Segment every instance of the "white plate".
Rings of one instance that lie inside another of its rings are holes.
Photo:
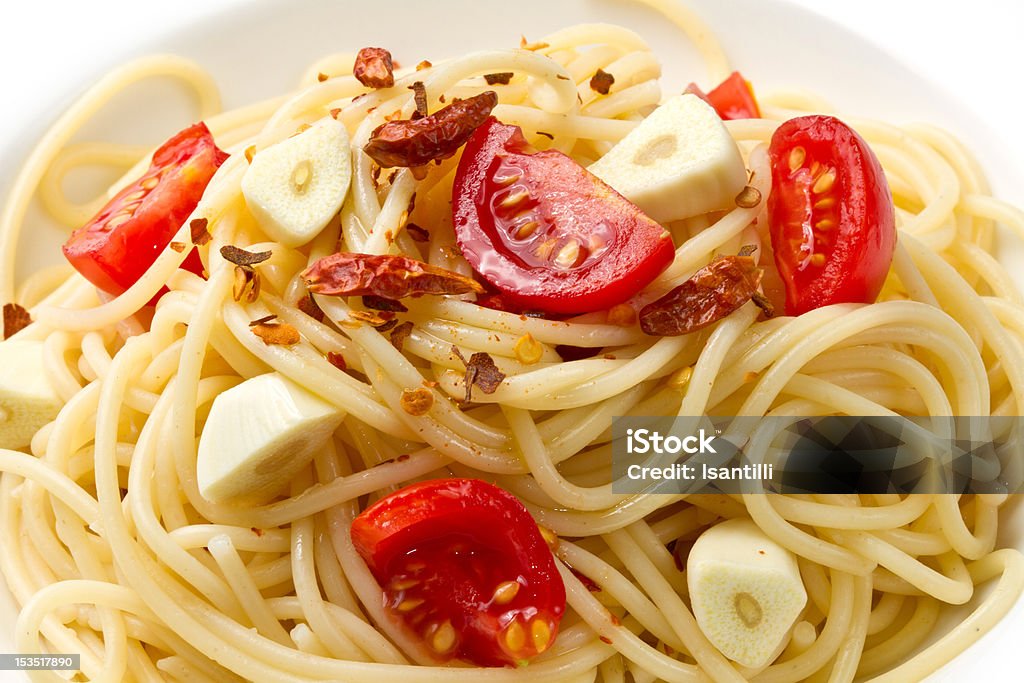
[[[644,6],[605,0],[517,0],[513,14],[509,4],[446,0],[394,2],[383,18],[379,3],[317,0],[242,5],[239,0],[218,0],[219,13],[191,8],[191,15],[205,17],[185,30],[168,9],[165,17],[178,28],[140,44],[132,39],[61,59],[60,88],[50,89],[36,82],[23,106],[0,115],[0,188],[8,189],[19,159],[77,89],[129,55],[168,50],[200,61],[222,82],[226,104],[235,106],[289,89],[308,64],[324,54],[372,45],[390,46],[398,59],[407,64],[476,49],[517,45],[521,33],[535,40],[550,31],[581,21],[608,21],[631,27],[651,42],[665,66],[665,88],[681,88],[691,80],[709,85],[695,54],[672,26]],[[894,121],[931,121],[952,130],[971,146],[988,172],[997,194],[1016,202],[1024,201],[1021,129],[1012,127],[1005,108],[1014,102],[1003,91],[991,96],[1003,103],[986,126],[960,99],[973,98],[975,111],[984,111],[977,101],[991,93],[960,77],[945,89],[935,85],[945,74],[933,68],[924,79],[885,51],[839,25],[791,4],[764,0],[692,1],[719,36],[734,64],[763,91],[786,86],[813,88],[848,112]],[[167,97],[167,84],[157,84],[120,99],[89,127],[84,138],[156,143],[190,119],[181,96]],[[1009,680],[1016,669],[1020,636],[1024,634],[1024,605],[1018,605],[1006,621],[933,679],[944,682],[970,679]],[[991,69],[1014,73],[1019,63],[992,64],[985,38],[990,33],[975,26],[973,42],[952,35],[949,45],[958,45],[968,63],[988,70],[987,84],[999,85]],[[60,231],[40,225],[22,253],[24,268],[57,261]],[[16,607],[0,581],[0,652],[10,651]],[[1024,516],[1022,512],[1003,524],[1004,542],[1024,548]],[[894,41],[909,32],[928,30],[928,22],[879,29],[880,39]],[[1007,35],[1005,25],[1020,25],[1020,8],[992,30],[992,35]],[[889,2],[867,2],[864,13],[882,17]],[[993,18],[1007,6],[982,0]],[[909,21],[914,12],[890,10]],[[16,680],[11,672],[1,672],[0,680]],[[25,29],[42,37],[41,26]],[[149,19],[161,14],[148,6]],[[858,16],[846,6],[847,17]]]

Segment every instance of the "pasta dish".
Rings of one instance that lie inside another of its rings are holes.
[[[20,606],[15,636],[18,652],[80,654],[77,672],[33,671],[40,680],[138,681],[621,682],[921,680],[966,649],[1010,610],[1024,588],[1024,556],[996,542],[1010,493],[624,494],[613,479],[613,416],[1024,416],[1024,297],[994,255],[996,224],[1024,237],[1024,212],[994,197],[970,150],[938,127],[850,117],[803,91],[765,93],[742,77],[697,16],[668,0],[647,0],[699,47],[711,76],[691,84],[661,82],[661,64],[641,35],[612,24],[582,24],[519,45],[437,59],[405,46],[356,46],[311,65],[295,92],[223,112],[215,83],[198,65],[173,55],[144,58],[117,68],[83,95],[36,145],[17,178],[0,219],[0,548],[0,572]],[[174,77],[196,92],[201,117],[153,149],[68,141],[104,103],[141,80]],[[61,265],[15,276],[18,244],[34,237],[26,208],[36,200],[68,230]],[[64,179],[74,170],[97,165],[121,176],[101,197],[81,204],[64,194]],[[970,601],[985,583],[988,591],[947,633],[935,632],[936,617]]]

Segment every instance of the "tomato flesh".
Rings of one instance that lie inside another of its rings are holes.
[[[178,133],[166,142],[154,153],[150,167],[142,177],[119,192],[84,226],[73,232],[63,247],[63,254],[81,274],[99,289],[113,295],[122,293],[137,281],[153,263],[197,205],[209,181],[228,155],[216,146],[206,125],[200,122]],[[181,266],[197,274],[202,274],[202,264],[196,251],[192,250]]]
[[[687,87],[686,92],[696,94],[714,107],[716,111],[723,120],[730,120],[756,118],[760,118],[760,111],[750,83],[738,72],[733,72],[728,78],[706,95],[696,84],[692,83]]]
[[[477,129],[464,149],[453,188],[453,216],[457,242],[470,265],[514,307],[551,313],[574,314],[604,309],[621,303],[647,285],[673,261],[675,251],[669,234],[658,223],[566,155],[554,150],[538,152],[530,147],[517,126],[504,125],[492,117]]]
[[[532,517],[514,496],[484,481],[469,479],[440,479],[411,485],[375,503],[355,519],[350,533],[356,549],[384,590],[384,606],[389,615],[423,642],[425,650],[441,662],[459,658],[484,666],[522,665],[553,644],[565,606],[565,589],[552,555]]]
[[[788,120],[774,134],[769,148],[773,185],[768,201],[769,229],[776,264],[785,286],[787,314],[797,315],[822,306],[839,303],[871,303],[876,299],[883,285],[892,261],[896,240],[894,205],[886,179],[878,160],[866,142],[843,122],[831,116],[807,116]]]

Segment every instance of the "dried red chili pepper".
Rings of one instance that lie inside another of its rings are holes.
[[[756,293],[762,274],[750,256],[726,256],[714,261],[698,271],[689,279],[656,301],[646,306],[640,311],[639,320],[642,331],[647,334],[661,336],[675,336],[692,333],[724,318],[752,299]]]
[[[377,255],[343,252],[321,258],[301,274],[311,293],[338,296],[376,296],[394,300],[409,296],[477,293],[483,292],[483,288],[476,281],[453,272],[402,256],[388,255]]]
[[[361,49],[357,55],[352,73],[359,82],[368,87],[377,88],[388,88],[394,85],[393,65],[392,56],[387,49],[373,47],[367,47]]]
[[[467,141],[475,129],[486,120],[497,103],[497,95],[492,91],[487,91],[471,98],[454,102],[431,115],[414,120],[398,120],[386,122],[374,130],[369,141],[364,147],[364,151],[382,167],[417,167],[433,161],[450,157]]]

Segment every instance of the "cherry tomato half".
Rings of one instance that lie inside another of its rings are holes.
[[[750,83],[738,72],[734,72],[710,93],[705,94],[696,84],[692,83],[688,86],[685,92],[695,94],[713,106],[721,118],[725,120],[760,118],[760,111]]]
[[[552,555],[532,517],[514,496],[486,482],[472,479],[439,479],[411,485],[375,503],[355,519],[350,532],[356,549],[383,588],[386,611],[424,642],[428,651],[441,661],[461,658],[482,666],[520,665],[547,649],[554,641],[566,602],[565,589]]]
[[[122,190],[86,225],[73,232],[63,247],[64,255],[82,275],[101,290],[116,295],[132,286],[153,263],[197,205],[213,174],[229,155],[217,148],[205,124],[200,122],[178,133],[166,142],[154,153],[150,168],[142,177]],[[194,249],[182,264],[183,269],[202,274],[202,264]]]
[[[605,309],[623,302],[648,284],[672,262],[675,251],[668,231],[563,153],[553,150],[537,152],[528,145],[518,127],[503,124],[492,117],[478,128],[464,148],[453,189],[454,226],[459,246],[470,265],[514,307],[552,313],[572,314]]]
[[[768,201],[769,228],[776,265],[785,285],[787,314],[797,315],[822,306],[838,303],[872,303],[881,289],[892,261],[896,240],[894,206],[888,185],[880,164],[868,145],[858,134],[838,119],[828,116],[806,116],[788,120],[775,131],[769,148],[773,185]]]

